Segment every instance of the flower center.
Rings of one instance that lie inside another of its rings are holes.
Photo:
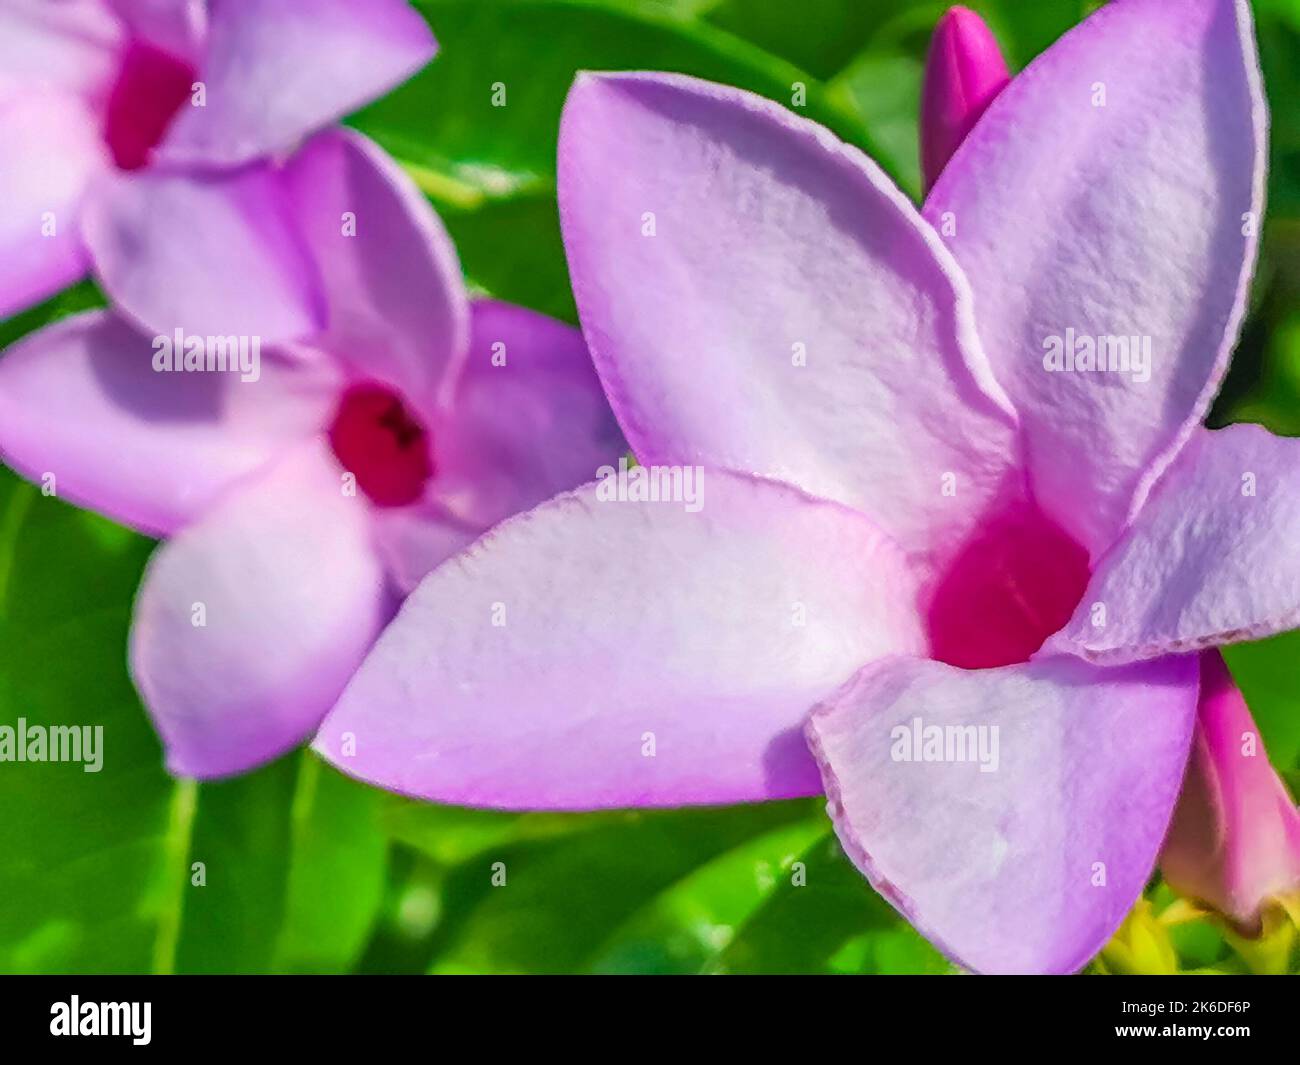
[[[1026,661],[1047,639],[1067,622],[1083,596],[1090,574],[1086,550],[1033,506],[1017,506],[997,515],[965,546],[939,581],[929,606],[928,623],[932,658],[967,669],[989,668]]]
[[[343,395],[328,434],[333,451],[345,469],[354,475],[358,485],[374,503],[380,506],[402,506],[415,502],[423,493],[425,485],[434,472],[429,435],[423,424],[409,411],[400,394],[375,381],[350,386]]]
[[[128,45],[107,105],[105,138],[117,166],[126,171],[139,169],[149,162],[154,147],[159,143],[175,115],[190,94],[196,73],[188,64],[144,42],[133,42]]]

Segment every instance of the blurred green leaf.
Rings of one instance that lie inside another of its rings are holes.
[[[181,928],[174,967],[181,972],[335,971],[349,967],[365,943],[382,897],[387,848],[379,826],[380,795],[325,766],[309,753],[298,753],[235,779],[205,784],[199,789],[189,848]],[[190,872],[197,861],[203,863],[204,886],[194,886]]]
[[[1258,725],[1271,760],[1281,768],[1300,767],[1300,634],[1297,630],[1252,643],[1237,644],[1223,649],[1224,656],[1232,674],[1245,696],[1253,717]]]
[[[681,72],[749,89],[790,106],[795,84],[806,86],[807,102],[798,112],[833,128],[845,139],[869,148],[868,135],[847,105],[836,105],[811,76],[718,29],[682,16],[710,5],[599,0],[422,0],[416,5],[426,15],[443,48],[432,63],[407,84],[350,119],[352,124],[378,141],[406,167],[443,216],[458,247],[466,277],[476,290],[576,322],[555,206],[555,153],[561,107],[579,70],[649,69]],[[884,167],[894,168],[889,156],[875,152]]]
[[[588,967],[599,972],[695,973],[703,969],[714,955],[731,941],[736,931],[790,874],[792,865],[809,845],[826,832],[825,817],[817,810],[808,817],[761,834],[730,849],[688,873],[645,904],[612,933],[594,950]]]
[[[123,668],[127,623],[134,590],[150,543],[92,515],[75,510],[0,469],[0,724],[102,726],[103,767],[95,774],[74,763],[0,763],[0,900],[0,970],[62,972],[149,971],[163,925],[175,908],[173,886],[184,841],[175,786],[161,770],[161,751]]]
[[[88,774],[81,763],[0,763],[0,854],[0,972],[265,971],[274,968],[335,969],[349,965],[362,946],[381,897],[386,845],[378,824],[378,795],[320,766],[311,756],[296,755],[234,781],[203,785],[175,781],[162,770],[162,751],[125,670],[129,609],[151,542],[92,514],[75,509],[0,469],[0,724],[100,726],[103,730],[103,768]],[[206,887],[192,885],[192,862],[205,865]]]
[[[878,51],[863,54],[831,83],[832,91],[841,96],[856,109],[877,140],[897,162],[897,176],[900,187],[918,202],[921,197],[918,112],[924,68],[923,58],[899,52]]]
[[[543,193],[525,193],[503,200],[489,200],[473,209],[441,204],[440,213],[456,245],[463,269],[471,285],[485,294],[500,297],[575,324],[578,316],[570,287],[553,190]]]
[[[528,841],[548,840],[602,826],[615,826],[624,823],[627,815],[622,812],[591,813],[579,815],[568,813],[516,813],[432,804],[391,796],[383,817],[384,827],[391,838],[421,851],[443,866],[459,865],[493,848]]]
[[[951,967],[878,896],[845,856],[834,836],[823,826],[821,837],[799,857],[803,867],[799,878],[786,877],[707,965],[709,971],[720,973],[821,973],[851,971],[897,971],[920,972],[946,971]]]
[[[695,75],[758,92],[789,106],[796,81],[808,85],[808,104],[800,112],[837,130],[844,138],[865,144],[866,134],[852,116],[830,105],[806,73],[718,30],[652,14],[648,8],[585,0],[419,0],[416,6],[425,14],[443,46],[439,56],[416,77],[350,120],[425,179],[433,197],[469,208],[491,198],[506,198],[523,192],[553,189],[556,143],[561,109],[576,74],[582,70],[663,70]]]
[[[291,845],[290,818],[297,758],[287,758],[260,770],[234,779],[206,784],[201,787],[192,824],[186,865],[181,871],[181,918],[173,968],[179,972],[216,973],[254,973],[269,970],[287,889],[288,856]],[[202,883],[195,883],[195,865],[201,866]]]
[[[588,815],[548,815],[540,819],[554,830],[562,817],[572,822],[572,830],[532,837],[534,814],[514,821],[520,836],[505,835],[448,870],[441,886],[440,922],[430,942],[431,972],[568,972],[622,967],[638,938],[638,930],[664,921],[675,911],[671,888],[693,875],[708,879],[704,866],[769,833],[805,828],[820,804],[798,801],[719,809],[711,808]],[[754,853],[738,856],[733,887],[744,899],[755,876]],[[788,848],[788,842],[774,836],[757,860],[779,861]],[[429,806],[426,816],[436,823],[443,811]],[[465,826],[462,814],[451,814],[451,825]]]
[[[272,972],[333,972],[349,970],[366,943],[382,902],[386,878],[388,846],[379,820],[385,795],[337,773],[310,754],[303,754],[291,812],[293,844],[284,914]]]
[[[877,0],[869,4],[860,0],[803,0],[799,3],[773,3],[768,0],[724,0],[706,15],[707,20],[806,70],[817,77],[828,79],[842,69],[856,52],[865,48],[875,32],[899,12],[915,6],[908,0]],[[936,11],[941,14],[946,5],[934,4]]]
[[[72,314],[105,306],[105,298],[93,282],[85,280],[53,296],[47,300],[8,319],[0,322],[0,350],[39,327],[59,320]]]

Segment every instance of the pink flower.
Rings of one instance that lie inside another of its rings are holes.
[[[937,24],[931,42],[924,80],[921,117],[921,166],[926,189],[931,188],[949,160],[991,102],[1010,80],[1010,75],[995,38],[981,18],[969,9],[958,6],[948,10]]]
[[[619,502],[591,484],[506,523],[421,583],[323,723],[316,748],[352,774],[414,795],[472,805],[559,809],[752,801],[827,792],[838,836],[870,881],[952,958],[983,971],[1070,971],[1083,965],[1122,921],[1152,871],[1188,758],[1199,690],[1195,649],[1290,628],[1300,612],[1300,469],[1295,444],[1252,426],[1201,430],[1243,316],[1262,207],[1266,123],[1248,7],[1230,0],[1120,0],[1065,36],[998,96],[950,161],[921,215],[870,160],[820,127],[745,92],[669,74],[583,75],[566,104],[558,156],[561,215],[578,307],[599,374],[630,444],[642,464],[706,466],[705,506]]]
[[[0,14],[0,150],[8,162],[0,179],[0,197],[6,204],[0,236],[0,318],[50,295],[84,275],[89,267],[121,311],[151,331],[258,335],[269,343],[308,333],[323,324],[324,297],[300,235],[286,220],[284,194],[270,161],[291,151],[306,137],[409,77],[433,56],[436,45],[422,17],[401,0],[9,0]]]
[[[1252,935],[1262,930],[1264,910],[1275,900],[1293,906],[1300,898],[1300,814],[1270,762],[1248,707],[1217,650],[1200,651],[1201,686],[1191,760],[1159,864],[1166,879],[1178,891],[1202,901],[1233,921],[1239,931]],[[978,16],[964,8],[952,8],[937,24],[928,64],[922,118],[922,135],[927,187],[934,183],[944,166],[991,101],[1010,79],[993,35]]]
[[[1177,891],[1203,902],[1230,919],[1244,935],[1258,934],[1266,908],[1275,901],[1295,908],[1300,899],[1300,812],[1271,765],[1255,723],[1218,650],[1201,651],[1201,686],[1194,743],[1186,781],[1160,860],[1162,875]]]
[[[582,481],[625,450],[578,331],[519,307],[466,297],[450,240],[426,201],[390,159],[358,133],[331,131],[316,136],[283,171],[291,223],[301,230],[326,296],[328,329],[245,359],[250,372],[168,370],[160,343],[111,310],[75,316],[21,340],[0,359],[0,453],[10,465],[64,497],[143,531],[169,537],[152,558],[135,606],[130,654],[133,676],[166,746],[167,765],[174,773],[205,777],[240,772],[309,737],[403,595],[427,572],[497,521]]]

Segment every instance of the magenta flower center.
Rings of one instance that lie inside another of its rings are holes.
[[[345,469],[355,476],[357,484],[374,503],[381,506],[402,506],[418,501],[434,471],[429,435],[425,427],[410,411],[399,394],[382,384],[367,382],[349,387],[343,395],[328,434],[334,453]]]
[[[1025,661],[1068,621],[1083,596],[1090,574],[1087,552],[1057,525],[1032,506],[1011,508],[989,521],[959,555],[940,580],[930,604],[928,622],[932,658],[967,669],[991,668]]]
[[[149,162],[154,148],[162,139],[177,112],[189,97],[196,75],[195,70],[186,63],[148,44],[136,41],[128,45],[108,102],[105,129],[105,138],[117,166],[126,171],[139,169]]]

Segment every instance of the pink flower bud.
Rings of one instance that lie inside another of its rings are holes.
[[[1010,80],[1009,72],[992,32],[978,15],[959,5],[948,10],[936,25],[926,65],[921,114],[921,162],[926,191],[932,186],[948,161],[987,107]]]
[[[1183,789],[1161,857],[1161,871],[1172,888],[1220,912],[1247,935],[1259,932],[1265,904],[1300,891],[1300,814],[1269,760],[1246,703],[1218,650],[1201,651],[1201,690],[1193,749]]]

